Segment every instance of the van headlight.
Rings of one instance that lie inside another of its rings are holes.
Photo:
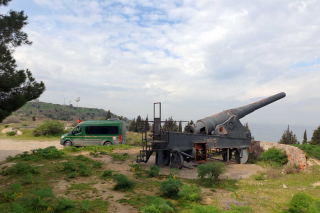
[[[62,138],[64,138],[63,134],[61,137]]]

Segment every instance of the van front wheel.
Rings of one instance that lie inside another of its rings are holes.
[[[64,144],[65,147],[72,146],[72,143],[70,141],[66,141]]]
[[[106,142],[105,141],[104,146],[108,146],[113,144],[110,142]]]

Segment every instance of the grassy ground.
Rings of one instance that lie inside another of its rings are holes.
[[[293,144],[292,146],[298,147],[299,148],[305,151],[307,157],[314,157],[318,159],[320,159],[320,145],[315,145],[305,144],[299,145],[301,144]]]
[[[102,212],[110,211],[138,212],[151,203],[163,202],[156,199],[162,196],[160,189],[162,182],[168,180],[169,176],[160,176],[152,177],[140,167],[131,165],[136,153],[131,154],[128,146],[118,146],[77,148],[71,147],[62,151],[52,149],[47,151],[41,150],[32,155],[24,154],[4,162],[1,166],[2,175],[0,175],[0,212],[10,212],[15,205],[24,205],[25,200],[34,201],[33,199],[40,199],[44,203],[32,203],[36,206],[40,205],[39,209],[35,210],[29,206],[24,212]],[[286,208],[293,195],[300,191],[320,200],[320,187],[314,183],[319,183],[320,171],[320,166],[311,167],[308,171],[295,174],[283,174],[283,168],[274,168],[266,164],[261,164],[268,169],[259,176],[254,176],[250,178],[237,181],[231,180],[210,181],[209,179],[191,179],[177,178],[184,184],[192,184],[201,188],[200,201],[191,201],[183,198],[163,199],[170,204],[162,203],[168,208],[173,208],[175,212],[194,212],[197,205],[206,206],[215,206],[223,210],[230,210],[245,206],[240,212],[269,212],[280,211]],[[117,182],[112,178],[118,174],[123,174],[136,183],[130,188],[118,191],[113,189]],[[15,174],[9,172],[13,164],[17,165],[20,161],[36,168],[39,172],[31,175],[27,174],[28,167],[21,167],[17,171],[23,174]],[[23,186],[11,200],[4,195],[5,190],[9,191],[12,183],[18,183]],[[47,190],[45,193],[42,189],[50,189],[55,196],[49,198],[39,194],[50,194]],[[103,171],[112,170],[114,174],[103,177]],[[133,133],[132,140],[137,136]],[[64,201],[62,197],[71,200]],[[175,177],[173,172],[171,177]]]

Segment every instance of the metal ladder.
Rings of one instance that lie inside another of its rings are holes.
[[[138,154],[137,157],[136,162],[138,163],[143,162],[147,163],[149,159],[153,152],[152,145],[147,145],[147,141],[144,142],[146,143],[142,145],[142,148],[144,149],[140,150],[139,156]]]

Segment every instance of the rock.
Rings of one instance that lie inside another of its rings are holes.
[[[1,131],[1,133],[6,133],[14,130],[12,130],[12,127],[11,127],[7,128],[6,128]]]
[[[16,134],[18,135],[22,135],[23,133],[19,130],[17,130]]]
[[[287,188],[288,187],[284,184],[283,183],[283,188]]]

